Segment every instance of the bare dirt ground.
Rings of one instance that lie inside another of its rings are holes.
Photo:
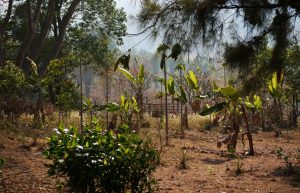
[[[207,193],[259,192],[264,193],[300,193],[300,164],[296,159],[291,161],[295,163],[296,174],[287,176],[284,161],[276,157],[276,149],[281,146],[284,151],[291,154],[291,157],[297,157],[296,153],[300,148],[300,128],[284,131],[282,136],[278,138],[274,138],[274,132],[258,132],[253,134],[256,156],[245,156],[241,155],[247,150],[239,140],[237,154],[239,154],[242,172],[240,175],[236,175],[237,159],[228,157],[225,147],[218,149],[216,143],[219,133],[216,131],[200,131],[195,128],[186,132],[186,139],[181,139],[176,137],[174,129],[171,124],[171,135],[170,146],[164,147],[161,154],[161,163],[154,175],[157,178],[158,192],[163,193],[171,193],[175,192],[190,193],[202,192]],[[45,141],[41,138],[50,134],[45,130],[40,131],[24,127],[20,129],[14,129],[0,133],[0,157],[5,158],[5,163],[2,169],[3,174],[0,178],[0,192],[14,193],[17,192],[35,193],[46,192],[56,192],[56,178],[47,176],[47,168],[43,165],[49,161],[43,158],[41,153],[45,146]],[[159,146],[159,137],[156,124],[152,124],[150,128],[143,130],[143,134],[147,135],[153,139],[153,143]],[[188,169],[179,169],[178,167],[183,151],[186,151]],[[31,147],[33,140],[30,136],[37,136],[37,144]]]

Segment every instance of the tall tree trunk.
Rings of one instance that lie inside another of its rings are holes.
[[[4,36],[7,24],[8,24],[11,17],[13,1],[15,0],[9,0],[8,4],[8,8],[6,12],[6,14],[3,20],[1,21],[0,22],[0,66],[3,66],[5,61],[5,38]]]
[[[66,31],[72,17],[81,0],[73,0],[68,8],[66,13],[61,20],[61,22],[59,18],[55,20],[59,21],[59,25],[57,25],[58,30],[58,34],[56,40],[48,57],[46,62],[41,66],[40,71],[41,74],[44,74],[46,70],[47,66],[51,60],[57,58],[61,52],[62,47],[63,45],[63,41],[65,37]]]
[[[43,0],[39,0],[37,1],[33,17],[32,14],[31,0],[27,0],[26,2],[28,25],[28,30],[26,34],[20,49],[18,53],[16,61],[16,65],[22,67],[25,67],[23,66],[22,66],[25,58],[26,53],[27,53],[30,46],[34,37],[35,33],[34,33],[39,16],[40,15],[41,7]]]
[[[160,101],[160,107],[161,119],[163,116],[163,96],[161,96]],[[162,94],[163,92],[163,87],[162,82],[160,85],[160,90]]]
[[[41,31],[38,38],[36,40],[31,47],[31,58],[35,61],[38,57],[44,44],[48,34],[50,30],[51,24],[53,20],[55,13],[55,0],[49,0],[48,3],[48,7],[46,17],[41,27]]]
[[[180,123],[181,137],[184,138],[185,136],[184,131],[184,127],[183,112],[183,105],[181,101],[180,102]],[[182,71],[180,68],[180,85],[182,88],[182,82],[183,76]]]
[[[80,62],[79,67],[80,73],[79,71],[80,75],[80,133],[82,133],[84,121],[83,118],[83,91],[82,72],[81,65],[82,67],[81,60]]]
[[[82,0],[73,0],[70,5],[59,26],[59,33],[57,41],[55,43],[51,54],[52,58],[56,58],[60,52],[62,46],[63,40],[65,36],[66,30],[69,23],[77,7],[81,1]]]

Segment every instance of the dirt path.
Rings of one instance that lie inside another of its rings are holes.
[[[297,174],[289,176],[286,175],[284,162],[276,157],[275,151],[278,147],[282,147],[285,151],[294,155],[300,147],[300,132],[299,129],[288,132],[284,132],[282,137],[274,139],[273,132],[254,133],[254,143],[257,154],[253,157],[243,157],[240,161],[242,164],[242,172],[238,177],[235,173],[237,165],[237,159],[225,157],[226,152],[224,148],[218,149],[216,146],[217,132],[201,132],[194,130],[187,132],[187,136],[185,140],[172,137],[171,142],[172,145],[164,148],[161,158],[161,164],[154,174],[158,181],[158,192],[163,193],[172,193],[176,192],[187,193],[194,193],[198,192],[211,193],[255,192],[270,193],[300,193],[300,168],[296,166]],[[0,142],[4,147],[0,147],[0,157],[5,158],[5,164],[2,169],[3,175],[0,179],[0,192],[10,193],[25,192],[27,193],[56,192],[56,179],[48,176],[47,169],[43,164],[48,161],[42,158],[41,152],[43,144],[30,148],[26,148],[32,141],[28,139],[19,140],[17,136],[12,135],[6,136],[1,135]],[[181,148],[187,152],[187,161],[188,169],[184,170],[177,168],[180,158],[180,154]],[[153,138],[153,142],[158,141],[157,132],[155,129],[148,129],[145,133]],[[239,141],[237,152],[241,153],[246,150]],[[28,130],[29,133],[35,130]]]
[[[0,183],[0,192],[14,193],[19,192],[30,192],[34,193],[47,192],[56,192],[55,187],[55,179],[51,178],[48,176],[46,167],[43,165],[45,161],[42,157],[41,150],[36,147],[29,148],[27,147],[21,147],[19,142],[15,139],[12,138],[5,141],[4,148],[0,148],[0,156],[5,158],[5,163],[3,169],[3,177]]]

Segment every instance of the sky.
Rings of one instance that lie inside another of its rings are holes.
[[[140,30],[138,29],[137,22],[132,19],[131,17],[136,15],[140,9],[140,1],[138,0],[116,0],[117,6],[119,8],[123,7],[127,15],[127,33],[130,34],[134,34],[139,32]],[[140,49],[144,49],[148,51],[154,52],[159,44],[159,40],[154,41],[151,37],[149,37],[142,42],[141,43],[139,42],[145,38],[145,37],[149,35],[149,32],[138,36],[130,37],[125,37],[124,40],[124,45],[120,46],[121,51],[126,51],[134,46],[136,48]]]
[[[158,38],[158,39],[154,41],[151,37],[149,37],[140,43],[140,41],[144,39],[145,37],[149,35],[150,31],[143,34],[138,36],[132,37],[127,37],[123,38],[124,40],[124,45],[118,47],[121,51],[126,52],[126,51],[134,46],[137,49],[143,49],[150,52],[154,53],[159,45],[162,41],[162,38]],[[123,7],[127,15],[127,33],[129,34],[133,34],[137,33],[142,30],[138,28],[137,22],[132,18],[132,16],[136,16],[140,9],[140,1],[138,0],[116,0],[117,6],[119,8]],[[197,56],[196,50],[192,50],[190,54],[192,59],[193,58]],[[205,54],[206,57],[210,57],[210,52],[209,55]],[[203,49],[199,49],[202,56],[203,54],[201,50]]]

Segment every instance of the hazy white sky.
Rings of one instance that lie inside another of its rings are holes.
[[[137,26],[136,22],[130,17],[136,15],[140,9],[140,5],[139,0],[116,0],[117,6],[118,8],[123,7],[127,15],[127,32],[130,34],[134,34],[140,31]],[[119,47],[123,51],[129,50],[128,49],[137,44],[149,34],[149,32],[139,36],[133,37],[125,37],[124,40],[124,45]],[[159,40],[154,42],[150,37],[144,41],[137,46],[135,47],[150,51],[154,51],[158,45],[159,44]]]

